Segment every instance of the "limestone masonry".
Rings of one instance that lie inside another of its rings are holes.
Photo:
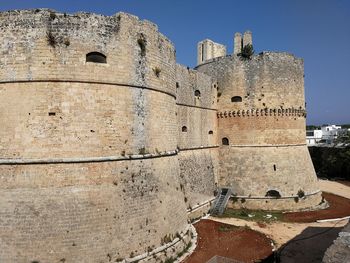
[[[207,39],[198,44],[198,65],[194,70],[176,64],[174,46],[152,23],[124,13],[107,16],[83,13],[68,15],[45,9],[0,12],[0,205],[0,262],[159,262],[182,254],[195,244],[195,234],[188,220],[207,213],[217,188],[232,188],[233,195],[230,206],[260,209],[293,210],[314,208],[322,201],[312,163],[305,142],[305,110],[303,60],[286,53],[264,52],[243,61],[239,55],[245,45],[252,44],[252,33],[248,32],[234,35],[234,54],[226,55],[226,47]]]

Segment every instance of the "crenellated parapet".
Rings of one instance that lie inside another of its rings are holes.
[[[273,109],[265,108],[263,109],[253,109],[226,111],[220,111],[217,113],[217,117],[219,118],[236,117],[262,117],[266,116],[283,117],[301,117],[306,118],[306,110],[304,109],[296,109],[292,108],[284,109]]]

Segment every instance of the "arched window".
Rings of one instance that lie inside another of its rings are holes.
[[[106,58],[107,57],[103,54],[98,52],[91,52],[87,54],[86,55],[86,62],[101,63],[107,63]]]
[[[231,98],[231,102],[242,102],[242,97],[238,96],[235,96]]]
[[[209,135],[213,135],[213,131],[211,129],[208,133]]]
[[[201,94],[199,90],[195,90],[195,94],[194,92],[195,97],[200,98]]]
[[[222,137],[222,145],[229,145],[229,141],[228,138],[224,137],[223,139]]]
[[[185,126],[182,127],[182,132],[187,132],[187,127]]]
[[[265,196],[268,197],[280,198],[281,197],[280,193],[276,190],[271,190],[267,191],[267,192]]]

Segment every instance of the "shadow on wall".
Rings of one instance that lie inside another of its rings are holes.
[[[335,239],[338,237],[338,233],[342,230],[343,227],[307,227],[303,232],[292,239],[287,244],[283,246],[275,253],[275,257],[270,257],[261,262],[269,263],[270,262],[293,263],[297,262],[300,263],[317,263],[322,262],[323,257],[328,247],[330,247]]]

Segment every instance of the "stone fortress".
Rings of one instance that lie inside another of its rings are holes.
[[[198,67],[192,69],[176,64],[174,46],[152,23],[124,13],[108,16],[84,13],[69,15],[45,9],[0,12],[0,183],[0,262],[157,262],[183,254],[191,245],[196,235],[188,219],[202,216],[208,211],[217,189],[222,187],[231,188],[234,198],[230,205],[258,209],[296,210],[316,207],[322,201],[312,163],[305,142],[305,115],[303,61],[287,53],[263,52],[245,61],[238,56],[243,46],[252,42],[251,32],[234,35],[234,54],[227,55],[225,46],[206,39],[198,44]]]

